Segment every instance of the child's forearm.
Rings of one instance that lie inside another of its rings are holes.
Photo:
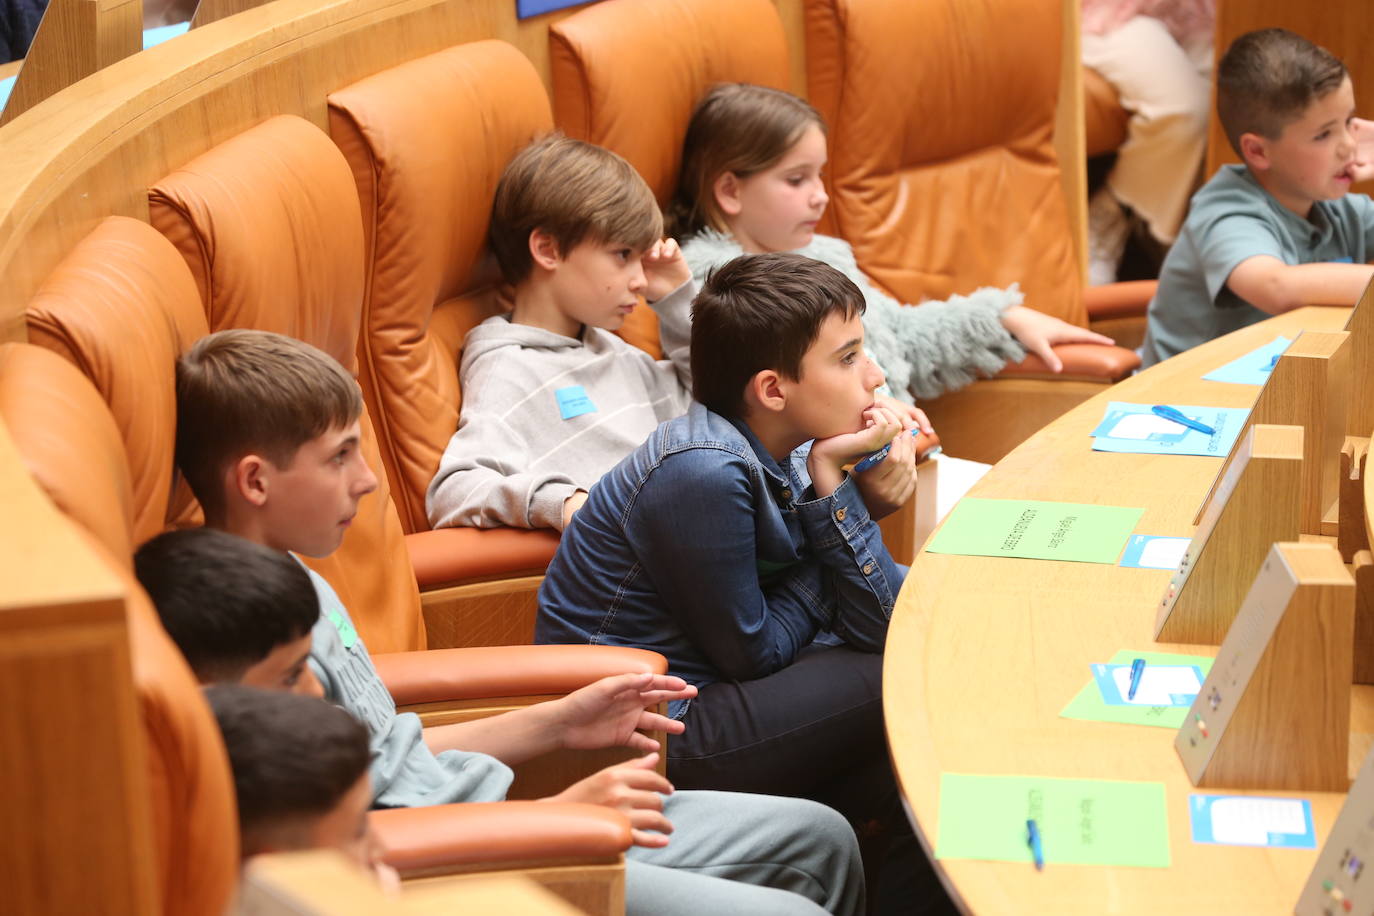
[[[1235,294],[1261,310],[1271,314],[1279,314],[1308,305],[1353,306],[1374,276],[1374,265],[1321,262],[1291,266],[1269,256],[1258,256],[1244,261],[1234,269],[1226,282]]]
[[[464,722],[424,728],[425,744],[436,754],[449,750],[485,753],[512,767],[557,749],[557,732],[546,719],[543,708],[548,703],[540,703],[501,714]]]

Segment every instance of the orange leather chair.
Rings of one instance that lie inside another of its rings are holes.
[[[1083,67],[1082,71],[1086,154],[1089,158],[1116,151],[1125,141],[1129,113],[1122,108],[1117,90],[1093,68]]]
[[[1028,305],[1084,327],[1098,315],[1096,295],[1126,310],[1143,310],[1149,284],[1128,288],[1135,296],[1122,304],[1122,290],[1084,291],[1052,140],[1059,83],[1061,5],[1054,0],[805,0],[808,94],[829,125],[831,202],[822,228],[851,242],[860,266],[878,284],[906,303],[970,292],[975,286],[1021,283]],[[1051,376],[1037,358],[924,405],[952,454],[993,462],[1046,422],[1138,367],[1132,351],[1093,344],[1059,347],[1065,366],[1063,376]]]
[[[0,344],[0,417],[37,482],[77,526],[87,544],[125,582],[133,672],[145,730],[161,912],[194,915],[225,912],[238,874],[238,846],[232,782],[220,734],[191,672],[161,626],[150,603],[131,573],[136,501],[125,461],[126,444],[102,396],[70,361],[30,344]],[[586,805],[512,802],[443,806],[374,813],[389,858],[408,876],[516,870],[602,912],[613,913],[623,896],[622,854],[631,842],[628,819],[608,809]],[[114,217],[76,255],[108,254],[121,231],[137,241],[145,232],[162,242],[145,224]],[[118,257],[100,270],[88,259],[87,289],[110,305],[121,283],[104,275],[147,259]],[[76,290],[81,272],[69,260],[53,284]],[[170,336],[153,332],[140,340],[162,353]],[[557,674],[544,673],[536,687],[551,692],[559,686]],[[590,872],[585,880],[563,874],[569,860]],[[168,246],[174,276],[182,268]],[[141,239],[125,249],[138,254]],[[158,314],[150,307],[141,318]]]
[[[174,513],[167,508],[172,473],[175,415],[173,366],[177,355],[206,331],[193,280],[177,252],[158,231],[135,219],[114,216],[104,221],[59,264],[27,306],[30,340],[61,354],[92,380],[116,417],[125,460],[133,470],[132,510],[137,521],[123,552],[165,528]],[[482,716],[568,692],[611,673],[666,670],[666,661],[655,653],[609,647],[515,646],[402,652],[374,656],[379,670],[400,705],[415,707],[430,724]],[[589,753],[534,763],[520,773],[522,793],[539,794],[628,754],[618,751]],[[390,554],[354,557],[353,576],[363,579],[381,567],[409,563],[398,537]],[[416,603],[412,584],[407,607]],[[326,144],[318,129],[309,128]]]
[[[452,644],[529,643],[533,638],[536,590],[559,542],[553,530],[452,528],[431,531],[425,512],[425,492],[457,424],[461,397],[457,369],[466,332],[481,321],[504,310],[497,296],[498,275],[486,254],[487,223],[497,180],[513,154],[552,127],[547,94],[531,63],[511,45],[492,40],[457,46],[387,70],[329,95],[330,132],[349,163],[363,209],[363,257],[362,332],[358,340],[359,379],[378,434],[381,457],[410,549],[428,618],[441,616],[461,628]]]

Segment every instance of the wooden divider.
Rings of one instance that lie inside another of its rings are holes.
[[[0,607],[0,813],[0,895],[4,912],[146,914],[158,909],[142,731],[133,690],[122,586],[32,481],[4,427],[0,424]]]

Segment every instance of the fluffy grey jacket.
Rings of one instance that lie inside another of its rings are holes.
[[[690,280],[652,305],[660,318],[660,339],[668,359],[658,361],[608,331],[585,326],[578,339],[511,322],[505,315],[488,318],[467,335],[460,365],[463,400],[458,429],[450,440],[425,500],[432,527],[562,527],[562,503],[578,489],[585,490],[647,439],[660,422],[684,414],[690,402],[690,305],[697,289]]]
[[[865,348],[884,372],[893,394],[903,399],[930,398],[966,386],[980,376],[994,375],[1010,362],[1024,358],[1026,352],[1000,322],[1001,311],[1024,300],[1017,284],[1005,289],[983,287],[968,296],[956,295],[945,301],[928,301],[914,307],[906,306],[877,289],[859,269],[850,245],[841,239],[816,234],[810,244],[796,252],[826,263],[842,272],[858,286],[865,297]],[[698,284],[702,284],[710,270],[744,253],[734,238],[708,228],[682,244],[682,251]]]

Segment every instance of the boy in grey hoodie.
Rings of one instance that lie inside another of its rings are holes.
[[[460,526],[565,527],[595,481],[648,438],[659,423],[684,414],[690,402],[690,308],[696,287],[674,241],[661,241],[662,219],[653,194],[635,170],[617,154],[583,142],[553,135],[527,147],[507,166],[495,194],[489,240],[506,282],[514,288],[513,312],[485,320],[468,334],[459,368],[464,401],[460,420],[427,493],[427,513],[433,527]],[[658,360],[615,335],[642,294],[659,317],[661,342],[668,359]]]

